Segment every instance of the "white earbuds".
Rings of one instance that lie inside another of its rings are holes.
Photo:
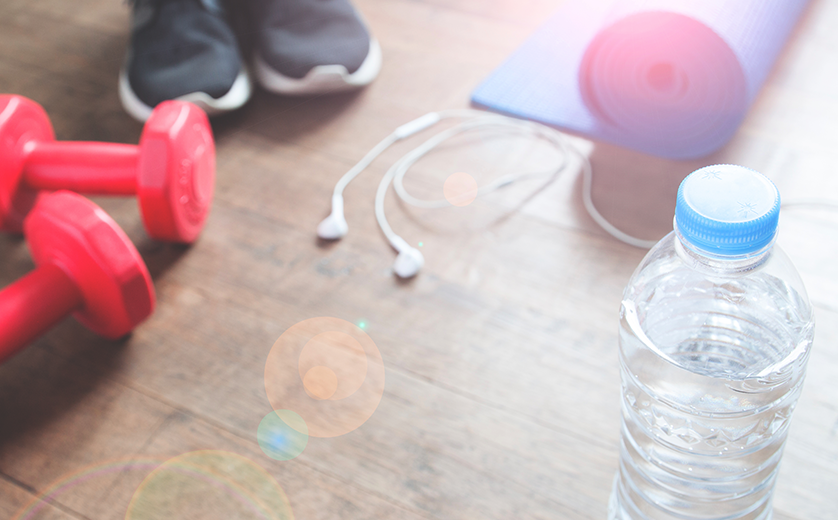
[[[415,276],[424,264],[424,258],[419,250],[409,245],[399,237],[397,237],[396,243],[390,243],[399,252],[393,267],[395,274],[401,278],[409,278]]]
[[[319,223],[317,230],[317,234],[321,239],[332,240],[336,240],[344,237],[348,231],[348,225],[345,219],[343,209],[343,200],[342,195],[335,194],[332,199],[332,210],[329,216]]]
[[[401,278],[410,278],[416,275],[424,264],[424,258],[418,249],[411,246],[400,237],[395,236],[391,244],[399,253],[393,267],[395,274]],[[317,234],[321,239],[336,240],[344,237],[348,231],[348,225],[344,217],[342,196],[334,194],[332,204],[332,212],[318,225]]]
[[[511,135],[522,135],[547,141],[561,154],[557,165],[551,170],[502,176],[477,190],[478,197],[521,179],[546,176],[553,178],[567,167],[572,152],[582,160],[584,206],[593,219],[608,232],[620,240],[639,247],[650,247],[655,241],[645,241],[628,236],[606,221],[596,210],[591,199],[591,167],[586,155],[574,147],[565,136],[556,130],[534,122],[521,120],[487,112],[466,109],[432,112],[399,127],[372,149],[338,181],[333,192],[331,214],[318,224],[317,233],[321,239],[338,240],[347,234],[348,226],[344,216],[344,203],[342,194],[347,185],[387,148],[398,141],[411,136],[447,118],[464,119],[460,123],[438,133],[394,163],[380,181],[375,200],[375,213],[379,226],[391,245],[398,253],[393,269],[395,274],[403,279],[415,276],[424,264],[424,259],[419,250],[411,246],[391,229],[384,213],[384,199],[392,181],[397,195],[407,204],[423,208],[439,208],[452,206],[450,200],[421,200],[410,195],[404,188],[403,179],[409,168],[422,157],[444,141],[459,134],[480,128],[498,127]]]
[[[380,142],[338,181],[333,193],[331,214],[318,224],[317,233],[321,239],[338,240],[347,234],[348,226],[344,216],[344,203],[342,194],[347,185],[387,148],[396,142],[409,137],[435,124],[445,118],[458,118],[466,120],[436,135],[394,163],[379,183],[375,201],[376,218],[383,233],[398,254],[392,270],[401,278],[410,278],[416,275],[424,264],[424,258],[419,250],[411,246],[391,229],[384,213],[384,198],[391,182],[395,181],[397,194],[408,204],[421,207],[444,207],[452,205],[447,200],[431,201],[422,201],[407,194],[401,181],[409,167],[425,154],[450,137],[480,127],[492,126],[506,128],[512,133],[532,135],[546,139],[564,152],[559,165],[555,170],[547,173],[556,174],[567,165],[567,145],[557,132],[544,126],[495,114],[472,110],[452,110],[441,112],[432,112],[401,126]],[[478,190],[478,195],[500,188],[520,178],[546,173],[506,176]]]

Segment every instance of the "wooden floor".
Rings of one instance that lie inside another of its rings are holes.
[[[328,212],[331,189],[339,177],[393,128],[429,111],[468,106],[469,92],[555,9],[560,0],[356,0],[385,52],[381,77],[357,94],[291,100],[258,92],[243,111],[214,122],[218,151],[218,176],[214,208],[200,242],[188,248],[155,243],[145,236],[134,200],[95,199],[126,229],[150,267],[158,295],[157,312],[124,341],[103,341],[69,318],[0,369],[0,518],[100,519],[123,518],[132,496],[154,464],[196,450],[219,450],[241,455],[266,470],[285,491],[296,519],[603,519],[618,457],[619,391],[616,332],[621,290],[645,252],[610,239],[584,212],[576,167],[545,188],[533,180],[462,208],[420,212],[387,198],[390,222],[412,245],[422,241],[427,266],[415,280],[400,284],[390,271],[395,256],[377,230],[372,205],[376,185],[387,167],[416,143],[401,143],[386,153],[345,192],[350,234],[338,244],[318,244],[314,227]],[[695,167],[714,162],[736,162],[765,172],[778,184],[785,199],[838,199],[838,2],[813,0],[742,128],[728,147],[712,157],[691,163],[666,162],[597,143],[591,155],[595,170],[594,197],[604,213],[627,231],[654,239],[669,231],[678,182]],[[137,142],[142,128],[121,110],[115,88],[130,29],[128,8],[119,0],[3,0],[0,4],[0,92],[26,94],[46,107],[60,139]],[[303,455],[287,462],[266,458],[256,441],[257,426],[272,409],[265,392],[265,363],[272,345],[288,327],[313,317],[334,317],[365,325],[386,366],[386,386],[378,409],[361,428],[334,438],[310,438]],[[782,213],[780,240],[801,271],[817,311],[817,333],[804,392],[795,414],[776,490],[775,519],[818,520],[836,518],[838,497],[838,218],[834,210],[790,208]],[[522,144],[487,137],[445,147],[416,166],[406,184],[415,194],[437,198],[448,175],[463,170],[483,182],[526,161],[548,161]],[[10,283],[33,268],[25,244],[18,237],[0,236],[0,286]],[[26,510],[43,493],[50,501]]]

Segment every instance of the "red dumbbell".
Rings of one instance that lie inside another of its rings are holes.
[[[34,203],[37,190],[69,190],[92,195],[136,195],[148,235],[159,240],[190,243],[197,238],[208,214],[214,190],[215,170],[215,146],[207,117],[201,109],[189,103],[178,101],[168,101],[158,105],[144,127],[139,146],[113,143],[55,141],[53,129],[46,113],[40,105],[24,97],[12,95],[0,95],[0,229],[20,233],[23,219]]]
[[[154,289],[146,266],[136,249],[122,230],[101,208],[78,194],[62,191],[41,196],[23,224],[24,232],[37,268],[0,292],[0,364],[71,312],[82,323],[100,335],[114,339],[125,335],[152,313],[155,302]]]

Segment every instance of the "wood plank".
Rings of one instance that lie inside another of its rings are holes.
[[[4,498],[0,502],[0,513],[5,518],[12,518],[25,510],[32,501],[35,500],[35,496],[22,489],[19,483],[12,481],[4,480],[3,476],[0,476],[0,497]],[[51,504],[43,504],[40,509],[33,518],[40,520],[70,520],[80,518],[66,512]]]
[[[90,363],[78,364],[59,355],[48,347],[49,335],[0,367],[0,405],[3,411],[0,426],[0,472],[28,489],[40,491],[64,474],[103,460],[113,459],[139,450],[151,437],[171,409],[141,394],[130,390],[108,378],[108,372],[90,369]],[[119,368],[123,350],[113,345],[97,354],[97,361],[104,367]],[[82,502],[90,497],[78,497]]]

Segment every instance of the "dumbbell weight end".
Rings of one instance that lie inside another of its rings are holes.
[[[0,292],[0,362],[8,358],[63,317],[71,314],[81,323],[96,333],[110,339],[117,339],[126,335],[153,312],[155,301],[154,290],[149,272],[137,250],[122,230],[101,208],[82,196],[68,191],[41,194],[23,223],[23,231],[36,269]]]

